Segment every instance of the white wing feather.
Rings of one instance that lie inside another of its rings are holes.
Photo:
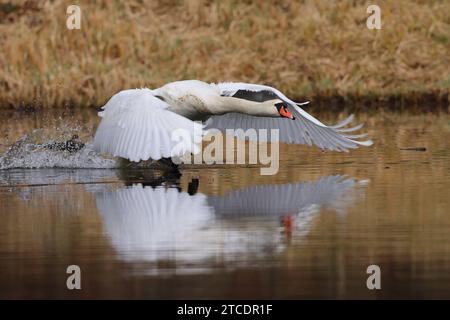
[[[136,162],[149,159],[158,160],[164,157],[180,156],[187,152],[197,153],[201,150],[196,144],[201,142],[203,134],[202,125],[167,110],[168,104],[154,96],[150,89],[134,89],[119,92],[110,99],[99,114],[103,118],[97,130],[94,140],[94,149],[98,151],[129,159]],[[184,133],[184,138],[178,141],[174,140],[176,129],[180,133]]]

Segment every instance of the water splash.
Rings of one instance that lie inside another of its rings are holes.
[[[77,132],[77,128],[56,128],[49,133],[46,129],[36,129],[18,139],[14,144],[10,146],[0,158],[0,169],[27,168],[106,168],[116,168],[120,167],[120,161],[115,158],[100,154],[93,150],[93,146],[91,141],[85,143],[83,147],[76,151],[70,150],[61,150],[61,148],[56,148],[50,147],[56,145],[63,144],[67,141]]]

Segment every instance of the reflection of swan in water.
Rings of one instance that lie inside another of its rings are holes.
[[[139,251],[154,252],[162,248],[177,246],[177,242],[188,237],[190,233],[205,225],[211,217],[211,212],[207,204],[205,195],[199,194],[191,196],[187,193],[181,192],[174,188],[159,188],[143,187],[139,184],[117,190],[110,192],[105,192],[96,195],[97,205],[103,216],[106,229],[115,247],[123,253]],[[142,258],[146,260],[154,260],[152,255]]]
[[[207,196],[199,193],[191,195],[173,188],[133,186],[96,194],[97,205],[103,217],[106,231],[122,259],[147,261],[172,260],[181,263],[192,263],[211,259],[216,262],[231,261],[242,264],[246,257],[277,253],[285,247],[285,237],[282,231],[302,234],[306,232],[313,218],[323,205],[342,211],[346,210],[342,205],[357,182],[353,179],[342,176],[328,176],[313,182],[306,182],[293,184],[257,186],[231,192],[223,196]]]
[[[261,185],[230,192],[224,196],[212,197],[208,198],[208,202],[214,207],[217,214],[224,215],[273,215],[299,214],[312,206],[323,205],[331,205],[350,188],[355,185],[355,180],[346,178],[342,176],[329,176],[320,179],[314,182],[305,182],[293,184],[275,185]]]

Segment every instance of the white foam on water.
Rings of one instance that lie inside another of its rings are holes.
[[[75,168],[106,169],[121,167],[119,161],[115,158],[100,154],[93,150],[92,142],[87,142],[84,147],[79,150],[74,152],[70,152],[66,150],[56,150],[48,148],[49,144],[60,141],[66,141],[67,129],[63,132],[53,132],[53,137],[56,133],[57,138],[49,138],[42,134],[44,129],[36,129],[17,140],[4,154],[0,156],[0,170],[19,168]]]

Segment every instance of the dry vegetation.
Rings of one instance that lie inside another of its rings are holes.
[[[422,103],[447,105],[450,100],[450,0],[423,0],[375,1],[382,9],[382,31],[366,29],[367,1],[254,1],[152,1],[142,0],[120,1],[77,1],[82,10],[82,30],[66,30],[66,7],[73,1],[0,1],[0,107],[23,107],[100,106],[114,93],[120,89],[145,86],[154,87],[170,81],[193,78],[214,82],[227,80],[272,84],[296,99],[309,99],[324,105],[341,101],[349,105],[366,105],[370,102],[394,101],[408,106],[412,103]]]

